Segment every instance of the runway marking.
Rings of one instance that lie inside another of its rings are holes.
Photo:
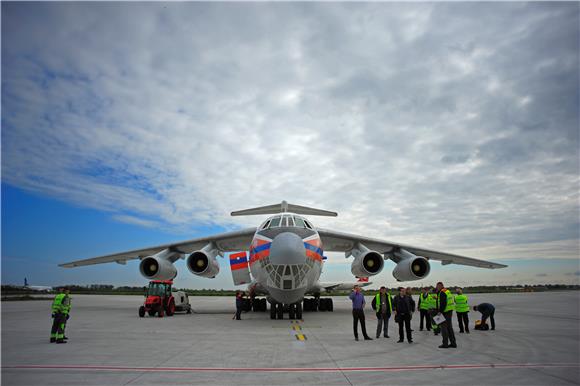
[[[134,372],[248,372],[261,373],[284,372],[397,372],[440,369],[445,370],[495,369],[548,368],[580,368],[580,364],[576,363],[544,363],[498,364],[490,364],[441,365],[417,365],[385,367],[352,367],[334,368],[320,367],[306,368],[284,367],[277,368],[261,367],[240,367],[236,368],[232,367],[136,367],[114,366],[72,365],[7,365],[0,367],[4,369],[31,370],[76,370],[99,371]]]
[[[306,336],[303,334],[302,329],[300,325],[300,321],[296,320],[292,320],[290,321],[291,325],[291,328],[293,331],[297,340],[303,342],[307,340]]]

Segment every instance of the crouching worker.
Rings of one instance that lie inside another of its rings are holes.
[[[491,324],[491,330],[495,330],[495,319],[494,321],[495,308],[492,304],[488,303],[482,303],[478,305],[473,307],[474,312],[475,311],[479,311],[482,315],[481,324],[486,326],[486,322],[489,317]]]

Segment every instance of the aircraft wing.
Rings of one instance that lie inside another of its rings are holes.
[[[359,242],[369,248],[382,254],[387,255],[399,249],[403,249],[412,253],[418,256],[422,256],[431,260],[436,260],[441,261],[443,265],[452,264],[456,264],[493,269],[508,267],[506,265],[468,257],[449,253],[432,250],[388,241],[323,229],[317,229],[325,251],[344,252],[350,251]]]
[[[202,248],[210,242],[214,242],[218,250],[222,252],[228,252],[248,250],[256,229],[255,227],[242,230],[230,232],[173,243],[156,246],[108,255],[97,257],[60,264],[59,266],[67,268],[90,265],[114,262],[121,264],[125,264],[127,260],[138,259],[153,255],[161,251],[166,249],[185,254],[191,253]]]

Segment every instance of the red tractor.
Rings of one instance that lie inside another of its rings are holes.
[[[163,317],[165,312],[168,316],[172,316],[176,309],[176,299],[174,295],[178,295],[178,301],[180,308],[190,308],[187,310],[189,314],[191,311],[186,295],[184,300],[181,292],[172,292],[172,280],[163,281],[155,280],[149,283],[144,304],[139,309],[139,316],[144,318],[146,311],[150,316],[154,316],[157,313],[159,317]],[[183,304],[183,300],[187,303]]]

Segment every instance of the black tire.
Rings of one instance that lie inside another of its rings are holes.
[[[251,303],[249,299],[243,299],[243,305],[242,310],[245,312],[251,311]]]
[[[266,312],[267,310],[267,302],[265,298],[263,300],[262,298],[260,302],[261,304],[261,310],[262,312]]]
[[[140,306],[139,309],[139,311],[138,312],[140,317],[144,317],[145,315],[145,308],[144,306]]]
[[[173,300],[170,300],[170,302],[167,307],[166,311],[166,315],[169,316],[173,316],[175,311],[175,304]]]
[[[284,315],[284,308],[283,304],[279,303],[277,304],[276,305],[276,309],[277,319],[282,320]]]
[[[301,320],[302,318],[302,314],[303,310],[302,307],[302,303],[300,302],[296,304],[296,319]]]
[[[326,302],[324,298],[320,298],[318,302],[318,311],[324,312],[325,310],[326,312]]]
[[[333,312],[333,299],[329,298],[328,301],[328,310],[331,312]]]
[[[156,312],[157,311],[149,310],[148,313],[148,315],[152,317],[155,316]]]
[[[319,311],[320,305],[320,298],[316,298],[312,299],[312,311]]]
[[[188,314],[192,314],[192,310],[191,307],[188,307],[186,313]]]
[[[255,312],[260,312],[261,310],[261,299],[254,299],[251,304],[252,306],[252,311]]]
[[[276,304],[272,303],[270,305],[270,318],[272,319],[276,319],[276,314],[277,316],[276,309]]]
[[[294,304],[290,304],[289,307],[289,312],[288,310],[289,315],[289,319],[292,320],[296,319],[295,311],[296,309],[296,305]]]

